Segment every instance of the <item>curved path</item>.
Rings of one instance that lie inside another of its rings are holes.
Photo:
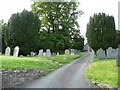
[[[90,57],[93,57],[93,53],[87,53],[87,54],[78,59],[77,59],[69,64],[66,65],[62,67],[51,73],[47,76],[42,77],[34,81],[28,85],[27,85],[23,88],[98,88],[98,87],[92,84],[86,79],[85,75],[85,71],[87,66],[92,58]]]

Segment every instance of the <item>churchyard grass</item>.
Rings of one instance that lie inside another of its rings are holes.
[[[68,55],[64,56],[66,55],[61,55],[52,57],[48,57],[49,60],[52,60],[59,63],[64,64],[69,63],[75,59],[76,59],[84,55],[85,53],[86,52],[81,52],[83,53],[80,53],[76,55]]]
[[[5,69],[21,69],[25,68],[36,69],[40,68],[38,69],[54,69],[55,67],[55,70],[58,66],[56,63],[52,62],[51,62],[44,57],[19,57],[7,56],[0,56],[1,57],[2,57],[2,68]]]
[[[98,60],[95,55],[93,62],[90,64],[89,65],[86,71],[86,75],[88,79],[94,81],[98,82],[103,83],[114,86],[118,86],[118,67],[116,65],[116,60],[114,59],[110,59]]]
[[[37,69],[50,70],[54,70],[60,67],[60,65],[61,61],[63,65],[64,64],[68,63],[73,60],[85,54],[83,51],[82,53],[81,53],[77,55],[69,55],[65,57],[65,58],[64,60],[64,55],[55,56],[49,57],[44,56],[42,57],[34,56],[36,57],[21,57],[5,56],[0,56],[1,59],[2,57],[2,68],[5,69],[25,69],[23,68],[32,69]],[[56,63],[57,62],[59,63]]]

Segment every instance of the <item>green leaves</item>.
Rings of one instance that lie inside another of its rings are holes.
[[[78,16],[81,16],[83,12],[77,9],[79,5],[79,3],[77,2],[44,2],[36,1],[31,5],[32,7],[32,12],[38,15],[41,20],[40,38],[40,42],[41,42],[39,46],[44,49],[49,48],[53,50],[54,51],[59,51],[63,50],[67,48],[73,48],[73,46],[70,42],[72,41],[72,43],[76,42],[76,41],[82,43],[80,42],[85,42],[80,39],[77,41],[78,40],[73,41],[74,38],[71,38],[76,34],[80,35],[79,25],[77,21]],[[75,46],[75,48],[82,47],[84,46]],[[42,34],[46,32],[46,34],[42,35]],[[44,37],[44,38],[41,37],[45,36]],[[77,30],[76,28],[77,26]]]
[[[96,51],[100,48],[104,49],[104,50],[108,48],[108,47],[112,47],[115,48],[116,46],[116,33],[115,26],[114,17],[112,16],[107,15],[104,13],[97,13],[99,14],[94,14],[92,18],[91,16],[89,22],[87,25],[87,30],[86,35],[88,42],[90,46],[91,47]]]
[[[39,46],[38,48],[39,33],[40,25],[40,21],[38,17],[34,14],[33,13],[26,10],[23,10],[22,13],[17,13],[12,15],[9,20],[7,28],[8,27],[8,29],[7,29],[5,39],[7,43],[7,46],[9,46],[13,49],[17,44],[20,48],[20,54],[25,55],[29,54],[31,51],[35,51],[38,50]]]

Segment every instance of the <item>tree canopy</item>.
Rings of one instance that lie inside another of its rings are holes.
[[[117,48],[116,47],[116,35],[115,24],[114,17],[112,16],[107,15],[104,13],[97,13],[99,14],[94,14],[92,18],[91,16],[89,22],[87,25],[87,30],[86,35],[88,42],[88,43],[92,49],[96,51],[100,48],[104,49],[105,50],[109,47]]]
[[[83,47],[84,43],[84,38],[81,37],[80,32],[80,27],[77,21],[78,17],[82,15],[83,11],[82,11],[78,9],[79,3],[77,2],[44,2],[36,1],[31,5],[32,7],[32,12],[38,15],[41,21],[40,38],[41,36],[40,41],[41,43],[39,44],[41,48],[45,49],[48,48],[52,49],[54,51],[59,50],[63,50],[69,48],[76,48],[76,46],[73,46],[75,42],[79,43],[77,48],[80,47],[80,48],[78,49],[82,49],[81,47]],[[74,40],[75,38],[73,37],[79,38],[77,39],[79,40]],[[42,43],[47,43],[45,42],[49,43],[46,45]],[[43,34],[45,38],[41,38],[43,37],[42,34]],[[77,37],[76,36],[77,34]]]
[[[39,33],[40,25],[40,21],[37,15],[36,15],[29,11],[25,10],[24,9],[22,13],[17,13],[12,15],[9,20],[8,23],[7,29],[5,33],[5,35],[6,39],[5,37],[6,46],[10,46],[12,49],[16,46],[19,46],[20,48],[20,54],[21,54],[25,55],[30,53],[30,51],[34,51],[38,50]]]

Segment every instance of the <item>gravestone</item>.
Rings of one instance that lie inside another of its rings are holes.
[[[71,55],[74,55],[75,52],[74,49],[71,49]]]
[[[74,54],[77,54],[77,51],[79,50],[75,49],[74,50]]]
[[[46,56],[46,52],[43,52],[43,56]]]
[[[54,52],[53,51],[52,56],[56,56],[56,53]]]
[[[120,48],[119,46],[117,53],[116,64],[119,68],[120,66]]]
[[[51,52],[50,49],[47,49],[46,52],[46,56],[49,57],[51,56]]]
[[[43,49],[39,50],[39,52],[38,56],[43,56]]]
[[[76,50],[75,53],[75,54],[79,54],[81,51],[80,50]]]
[[[110,47],[106,50],[107,52],[107,58],[110,59],[114,58],[114,55],[112,47]]]
[[[57,52],[57,56],[59,56],[59,52]]]
[[[113,58],[116,58],[117,53],[117,49],[113,49],[112,54],[113,52]]]
[[[100,48],[99,50],[98,48],[97,54],[97,58],[100,59],[105,59],[106,58],[105,51],[104,50]]]
[[[30,52],[31,57],[32,56],[35,56],[35,53],[34,52]]]
[[[17,45],[14,49],[13,56],[18,57],[19,51],[19,47]]]
[[[10,47],[7,47],[5,50],[5,56],[10,56],[10,50],[11,52]]]
[[[70,53],[69,49],[66,49],[65,51],[65,55],[69,55]]]

